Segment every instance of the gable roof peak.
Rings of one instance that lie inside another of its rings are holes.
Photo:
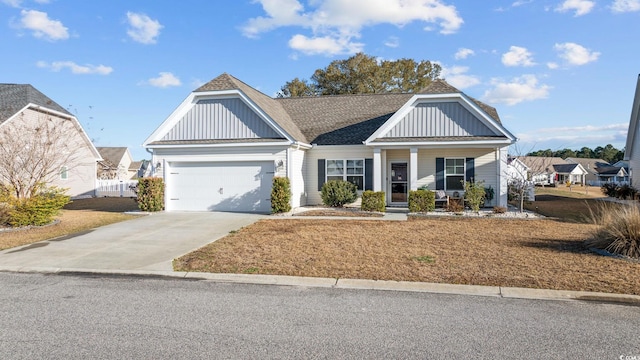
[[[418,92],[420,94],[438,94],[459,93],[463,93],[459,90],[448,83],[443,79],[435,79],[430,84]]]
[[[0,123],[6,120],[17,113],[21,109],[29,104],[33,104],[39,106],[72,116],[74,116],[68,111],[38,90],[30,84],[8,84],[4,83],[0,85]]]

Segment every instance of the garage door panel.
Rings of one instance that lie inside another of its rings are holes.
[[[169,210],[198,211],[213,211],[270,212],[270,192],[273,173],[273,162],[209,162],[199,163],[177,163],[171,164],[170,178],[168,182],[170,189]]]

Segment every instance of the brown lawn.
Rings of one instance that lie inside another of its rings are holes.
[[[174,268],[179,271],[201,271],[219,273],[252,273],[318,277],[374,279],[555,289],[613,292],[640,295],[640,264],[597,255],[583,248],[582,241],[588,237],[593,225],[546,220],[514,220],[483,218],[415,218],[406,222],[356,220],[350,221],[331,220],[275,219],[263,220],[174,261]]]
[[[137,209],[137,205],[133,199],[129,198],[93,198],[89,199],[76,200],[66,206],[61,212],[57,219],[60,220],[58,224],[48,226],[0,232],[0,250],[32,243],[57,237],[67,235],[118,222],[131,219],[136,216],[126,215],[123,212]]]

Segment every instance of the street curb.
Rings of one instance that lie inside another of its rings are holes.
[[[379,280],[347,279],[267,275],[191,272],[183,272],[152,270],[126,270],[36,267],[0,266],[0,272],[55,274],[60,275],[126,276],[154,277],[213,281],[223,283],[233,283],[263,285],[294,286],[362,290],[417,292],[456,295],[463,295],[497,297],[512,299],[547,300],[578,301],[587,301],[640,306],[640,296],[634,295],[581,291],[557,290],[471,285]]]

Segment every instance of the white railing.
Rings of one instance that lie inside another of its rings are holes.
[[[612,181],[592,180],[588,180],[587,183],[587,185],[591,186],[595,186],[600,187],[605,184],[610,183],[618,185],[629,185],[629,182],[627,181]]]
[[[96,180],[96,197],[137,197],[134,191],[130,189],[130,186],[135,186],[139,182],[136,180]]]

